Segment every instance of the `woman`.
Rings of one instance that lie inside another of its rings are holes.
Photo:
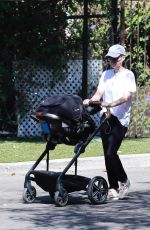
[[[110,63],[111,68],[103,72],[98,85],[96,92],[91,99],[86,99],[82,102],[86,105],[88,105],[90,101],[98,101],[102,99],[101,107],[110,108],[111,116],[108,121],[104,122],[101,128],[101,135],[104,153],[105,158],[105,162],[109,184],[110,185],[108,195],[108,199],[118,200],[123,198],[127,195],[130,186],[130,182],[124,169],[117,152],[127,131],[128,126],[130,121],[130,117],[132,101],[132,94],[136,92],[136,88],[135,79],[133,72],[123,67],[123,62],[125,59],[126,52],[123,46],[117,44],[110,47],[106,56]]]

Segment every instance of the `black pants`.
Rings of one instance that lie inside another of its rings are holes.
[[[102,125],[101,128],[101,135],[104,153],[105,159],[105,163],[108,177],[109,185],[110,183],[110,188],[118,189],[119,185],[118,186],[118,181],[123,182],[127,179],[127,176],[121,162],[117,152],[121,144],[127,130],[127,128],[121,125],[121,124],[117,118],[115,116],[111,115],[110,119],[105,121]]]

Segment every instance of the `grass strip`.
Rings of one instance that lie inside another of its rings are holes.
[[[27,161],[35,161],[41,154],[44,150],[47,143],[38,139],[13,138],[1,138],[0,141],[0,163],[24,162]],[[150,153],[150,138],[125,138],[123,141],[121,146],[119,150],[119,154],[135,154]],[[55,150],[50,152],[50,159],[54,159],[71,158],[74,156],[74,146],[69,146],[62,144],[60,144],[56,146]],[[103,154],[103,150],[101,141],[99,138],[94,140],[86,147],[85,153],[81,154],[81,157],[87,157],[102,156]]]

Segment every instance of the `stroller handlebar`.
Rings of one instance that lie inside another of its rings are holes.
[[[90,100],[89,102],[89,106],[94,106],[92,107],[97,106],[101,106],[101,102],[99,101],[94,101]]]
[[[102,109],[100,105],[101,105],[100,102],[101,101],[89,101],[89,104],[88,105],[84,105],[85,108],[90,115],[93,115],[101,111],[101,109]]]
[[[99,101],[94,101],[90,100],[89,103],[89,107],[94,107],[95,109],[96,110],[90,114],[95,114],[95,111],[97,112],[101,110],[102,110],[101,102]],[[106,117],[108,120],[111,116],[111,112],[109,107],[106,107],[106,112],[104,112],[106,116]]]

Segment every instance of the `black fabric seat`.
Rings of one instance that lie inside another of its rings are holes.
[[[76,95],[66,95],[62,94],[64,95],[58,95],[49,97],[44,100],[37,109],[35,113],[38,119],[43,120],[46,122],[49,127],[51,135],[51,139],[57,143],[63,143],[73,145],[79,142],[80,141],[85,140],[89,135],[89,134],[93,132],[95,128],[95,124],[88,112],[85,110],[81,97],[80,97]]]

